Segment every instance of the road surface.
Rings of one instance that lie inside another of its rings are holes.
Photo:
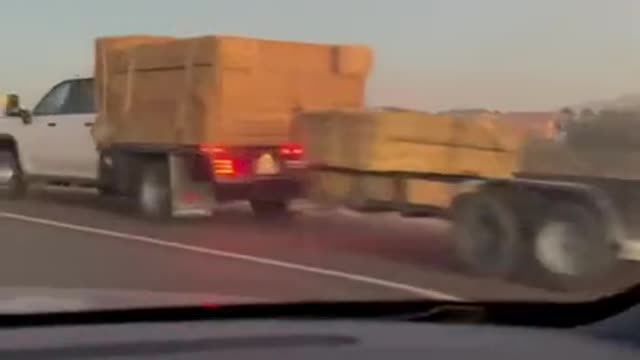
[[[274,221],[257,221],[245,206],[234,205],[223,208],[208,220],[179,220],[155,224],[137,218],[131,208],[120,201],[100,199],[93,194],[65,191],[36,191],[23,201],[0,201],[0,229],[2,236],[0,247],[0,287],[44,287],[66,289],[128,289],[161,292],[212,294],[273,301],[395,299],[429,298],[459,300],[503,299],[579,299],[588,294],[555,294],[548,291],[464,274],[456,271],[446,236],[447,223],[431,219],[403,219],[391,214],[359,215],[342,211],[325,211],[302,205],[291,218]],[[640,272],[626,272],[625,279],[616,279],[611,285],[620,286],[640,277]]]

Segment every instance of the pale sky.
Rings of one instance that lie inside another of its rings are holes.
[[[628,93],[640,93],[640,0],[283,0],[0,0],[0,91],[17,91],[29,106],[55,83],[68,77],[92,75],[93,40],[96,36],[138,34],[185,36],[209,34],[228,34],[277,39],[337,43],[364,43],[376,51],[376,65],[368,86],[369,105],[390,105],[435,110],[456,107],[483,107],[506,110],[538,110],[612,97]]]

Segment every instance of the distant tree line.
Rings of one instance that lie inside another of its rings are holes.
[[[560,112],[565,115],[567,120],[574,120],[579,122],[590,121],[604,121],[609,120],[632,119],[636,119],[640,121],[640,110],[628,109],[604,109],[596,111],[590,108],[585,108],[576,113],[576,111],[568,107],[564,107]]]

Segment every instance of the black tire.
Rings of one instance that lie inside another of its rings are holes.
[[[2,150],[0,153],[0,166],[3,166],[6,171],[10,172],[8,175],[9,177],[4,184],[4,188],[3,191],[7,199],[14,200],[24,198],[26,195],[27,189],[27,185],[25,181],[15,153],[9,150]]]
[[[101,153],[99,161],[99,184],[97,190],[101,196],[114,196],[118,194],[115,188],[115,184],[112,167],[107,164],[104,154]]]
[[[456,200],[452,207],[452,216],[453,220],[452,235],[457,255],[465,269],[477,274],[502,278],[509,278],[517,272],[523,261],[525,250],[521,224],[519,222],[515,207],[508,197],[496,191],[481,191],[481,192],[463,195]]]
[[[550,208],[538,228],[532,245],[535,275],[540,281],[541,286],[555,290],[569,291],[593,288],[599,281],[606,280],[615,269],[618,264],[618,246],[609,233],[608,228],[603,219],[596,210],[585,204],[573,202],[563,202],[554,205]]]
[[[98,187],[98,193],[102,196],[106,197],[113,196],[117,195],[117,192],[109,186],[106,186],[102,185]]]
[[[268,218],[281,217],[286,216],[289,212],[289,202],[286,200],[260,200],[254,199],[249,201],[253,212],[257,217],[262,218]]]
[[[165,160],[150,160],[142,161],[143,167],[139,179],[139,185],[137,193],[137,202],[140,213],[146,218],[153,220],[164,220],[170,218],[172,213],[170,181],[169,182],[168,166]]]

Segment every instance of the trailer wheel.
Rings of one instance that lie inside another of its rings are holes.
[[[545,284],[559,290],[566,290],[592,285],[594,281],[604,277],[615,268],[617,256],[617,248],[615,244],[608,236],[607,226],[603,222],[596,212],[587,206],[572,202],[566,202],[558,204],[554,204],[540,225],[534,239],[533,247],[535,263],[546,279]]]
[[[0,153],[0,176],[1,182],[0,184],[4,186],[6,197],[13,200],[22,198],[26,195],[27,185],[23,178],[21,170],[14,152],[9,150],[2,150]]]
[[[458,257],[469,270],[486,275],[507,278],[514,274],[520,265],[524,254],[524,246],[522,233],[515,209],[509,199],[498,192],[484,191],[471,194],[463,195],[457,199],[452,206],[453,214],[453,221],[452,234]]]
[[[252,210],[257,217],[263,218],[267,218],[278,217],[283,216],[287,214],[289,209],[289,202],[285,200],[260,200],[252,199],[250,203]]]
[[[139,180],[139,186],[137,194],[137,200],[139,209],[142,215],[150,219],[165,219],[171,217],[171,194],[167,162],[160,160],[148,160],[143,163],[143,168]]]

